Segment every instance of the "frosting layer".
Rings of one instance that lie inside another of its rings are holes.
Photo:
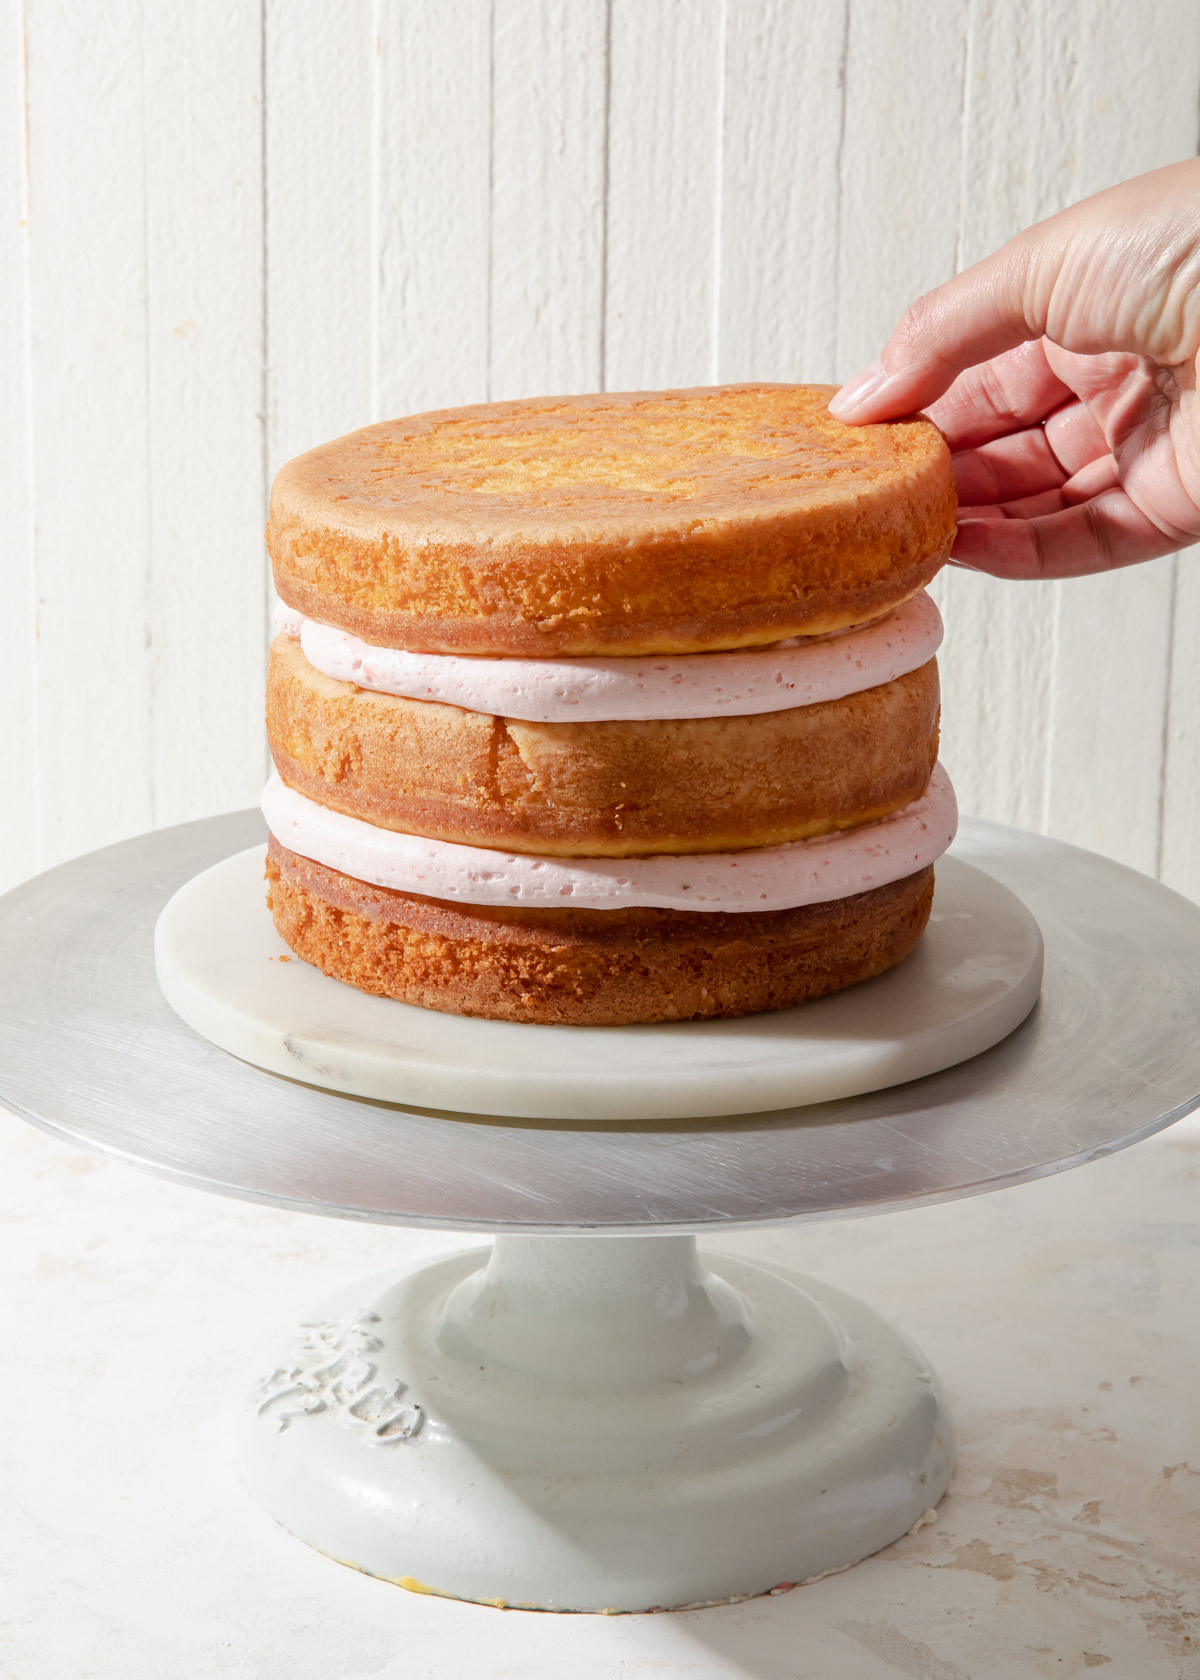
[[[938,859],[951,843],[957,826],[957,805],[948,776],[939,764],[924,795],[885,819],[830,836],[736,852],[609,859],[551,858],[438,841],[380,828],[316,804],[272,776],[263,795],[262,808],[271,832],[287,849],[378,887],[463,903],[597,909],[643,906],[677,910],[728,912],[784,909],[846,897],[904,878]]]
[[[444,702],[473,711],[538,723],[678,720],[768,713],[838,699],[891,681],[928,662],[942,641],[942,623],[936,604],[921,591],[893,611],[865,626],[808,641],[791,641],[760,649],[645,658],[529,659],[447,655],[378,647],[342,630],[306,618],[281,603],[275,618],[278,632],[298,637],[308,662],[328,677],[374,691],[414,699]]]

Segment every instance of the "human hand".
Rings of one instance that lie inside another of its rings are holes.
[[[1057,578],[1119,567],[1175,551],[1200,538],[1200,403],[1196,380],[1200,335],[1200,159],[1146,174],[1082,201],[1022,233],[994,254],[918,300],[901,319],[879,360],[846,384],[830,404],[831,413],[852,424],[894,419],[923,408],[942,429],[952,450],[961,511],[952,562],[1008,578]]]

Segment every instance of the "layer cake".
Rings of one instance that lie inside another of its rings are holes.
[[[740,1014],[789,1006],[877,975],[912,950],[930,913],[933,863],[954,834],[954,795],[937,763],[939,618],[922,588],[947,557],[956,508],[946,444],[928,421],[846,428],[826,412],[833,386],[743,385],[484,405],[376,425],[303,455],[278,474],[267,533],[281,613],[269,663],[267,721],[276,774],[267,790],[269,901],[279,932],[298,955],[344,982],[424,1007],[526,1022],[603,1025]]]

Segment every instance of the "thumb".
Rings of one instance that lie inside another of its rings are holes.
[[[831,413],[844,422],[859,424],[894,418],[925,408],[943,394],[963,370],[1044,335],[1050,287],[1037,284],[1038,273],[1045,273],[1044,227],[1028,230],[987,258],[915,301],[896,326],[880,358],[845,384],[828,405]]]

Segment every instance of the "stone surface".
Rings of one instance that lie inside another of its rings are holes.
[[[365,994],[291,957],[263,902],[264,847],[257,845],[212,865],[180,887],[160,914],[154,936],[155,968],[164,997],[188,1025],[232,1055],[269,1071],[368,1099],[463,1113],[542,1118],[654,1120],[762,1112],[884,1089],[962,1063],[1005,1038],[1026,1018],[1040,995],[1043,969],[1043,935],[1030,910],[1007,886],[957,856],[938,861],[936,902],[927,930],[903,965],[799,1009],[725,1019],[608,1027],[598,1036],[570,1027],[465,1017]]]
[[[1192,1680],[1200,1675],[1200,1411],[1195,1402],[1200,1333],[1200,1124],[1189,1121],[1125,1154],[1063,1176],[968,1201],[876,1218],[710,1240],[711,1245],[809,1268],[893,1314],[926,1351],[948,1388],[962,1443],[959,1470],[935,1521],[856,1569],[785,1595],[688,1615],[602,1618],[503,1613],[412,1595],[333,1565],[281,1532],[243,1494],[230,1464],[234,1406],[269,1334],[322,1293],[401,1258],[460,1246],[462,1240],[323,1220],[207,1197],[88,1157],[1,1116],[0,1323],[10,1373],[0,1392],[0,1452],[6,1511],[0,1534],[0,1672],[9,1680],[454,1680],[632,1680],[633,1675],[719,1680],[1013,1680],[1103,1672],[1111,1680]]]

